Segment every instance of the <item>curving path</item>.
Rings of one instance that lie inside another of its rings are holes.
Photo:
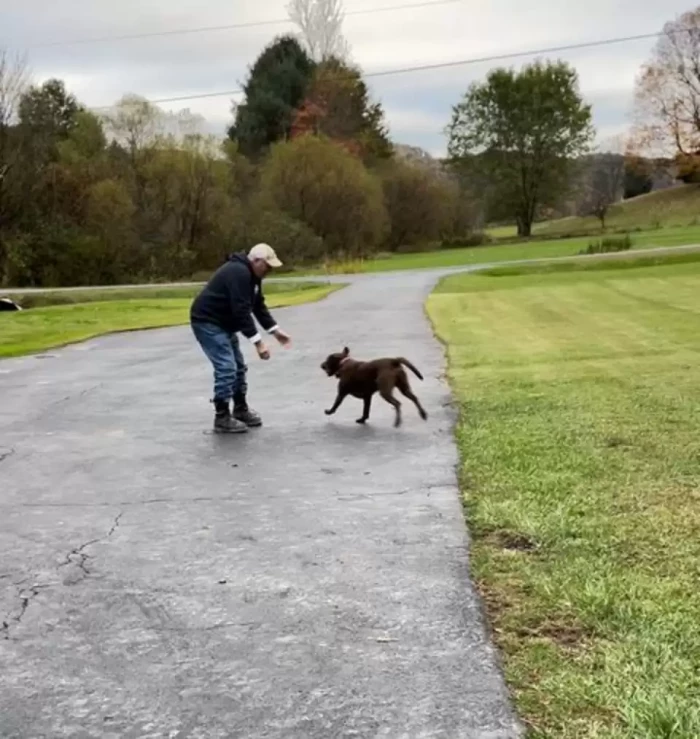
[[[305,739],[364,738],[511,739],[520,736],[468,574],[468,542],[457,492],[450,394],[443,378],[443,353],[423,314],[423,302],[437,277],[435,272],[407,272],[359,279],[324,302],[276,312],[296,340],[292,351],[277,350],[268,364],[251,358],[251,397],[267,426],[242,438],[210,435],[209,368],[186,327],[106,337],[45,355],[0,362],[0,619],[0,734],[4,739],[50,737]],[[426,374],[426,381],[411,380],[431,416],[427,425],[406,402],[403,428],[392,429],[392,408],[376,400],[370,426],[356,426],[360,403],[349,399],[330,422],[322,413],[333,399],[335,386],[319,369],[323,357],[347,343],[359,358],[403,353]]]

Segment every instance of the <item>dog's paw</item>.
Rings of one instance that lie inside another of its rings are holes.
[[[360,418],[356,420],[356,422],[357,424],[364,425],[366,424],[366,419]]]
[[[426,421],[428,420],[428,416],[427,412],[423,411],[420,414],[422,420]]]
[[[333,414],[333,411],[329,409],[325,409],[327,410],[324,410],[325,415],[329,416]]]

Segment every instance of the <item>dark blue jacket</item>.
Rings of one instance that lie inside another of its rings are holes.
[[[230,256],[226,263],[219,267],[192,303],[190,314],[191,322],[203,322],[212,323],[230,333],[240,332],[248,339],[255,339],[259,335],[253,317],[254,315],[264,330],[269,331],[277,325],[266,306],[262,290],[262,281],[254,273],[250,262],[246,254],[238,253]]]

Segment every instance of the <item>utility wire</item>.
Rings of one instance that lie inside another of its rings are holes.
[[[567,51],[607,46],[637,41],[654,39],[667,34],[667,32],[658,32],[622,37],[617,37],[588,42],[584,42],[488,56],[479,57],[440,63],[413,66],[375,72],[363,73],[363,78],[372,78],[450,68],[513,59],[521,57],[536,56]],[[228,97],[244,93],[241,89],[214,92],[153,99],[149,101],[153,104],[179,102],[220,97]],[[113,106],[106,106],[98,109],[107,109]]]
[[[29,45],[27,49],[49,48],[123,41],[205,33],[221,31],[287,24],[293,23],[289,18],[280,18],[276,19],[230,24],[208,26],[143,33],[84,38],[80,39],[39,43]],[[432,0],[428,2],[420,2],[344,12],[344,16],[366,15],[379,13],[431,7],[457,3],[462,0]]]

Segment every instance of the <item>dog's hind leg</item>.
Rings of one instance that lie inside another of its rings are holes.
[[[401,393],[415,404],[422,419],[427,421],[428,415],[418,399],[412,391],[406,375],[398,377],[397,382],[397,387]]]
[[[369,418],[372,399],[372,395],[366,395],[363,400],[364,404],[362,417],[355,421],[359,424],[365,424]]]
[[[379,380],[379,393],[383,399],[394,407],[396,415],[395,418],[394,427],[399,427],[402,421],[401,414],[401,404],[393,395],[393,383]]]

